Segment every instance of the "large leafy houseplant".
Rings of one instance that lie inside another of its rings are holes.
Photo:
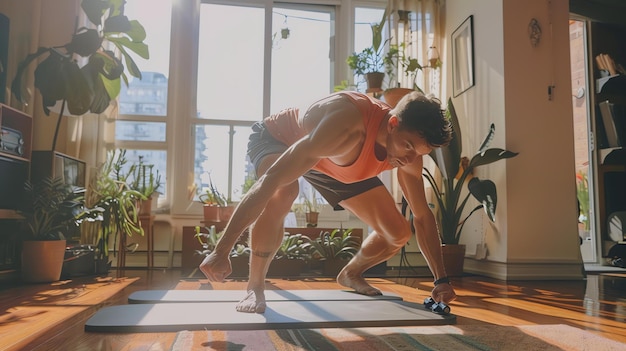
[[[95,242],[97,246],[96,259],[102,262],[108,258],[110,236],[113,235],[113,246],[117,245],[118,235],[143,235],[144,233],[138,213],[138,201],[145,198],[140,192],[130,189],[124,178],[120,176],[125,160],[116,150],[110,150],[104,163],[97,169],[96,174],[91,180],[86,199],[87,206],[97,208],[102,212],[100,220],[89,234],[93,235],[89,241]],[[120,246],[120,250],[125,249]]]
[[[80,5],[86,17],[92,24],[92,28],[81,27],[76,29],[69,43],[51,47],[41,47],[18,64],[16,75],[11,86],[11,90],[17,100],[25,104],[28,102],[28,94],[24,83],[26,70],[32,62],[38,62],[34,74],[34,86],[41,94],[44,113],[48,115],[52,106],[61,100],[61,106],[51,149],[55,149],[60,124],[66,107],[71,114],[79,116],[88,112],[101,113],[108,107],[111,100],[116,98],[120,93],[122,80],[128,85],[127,72],[134,77],[141,78],[141,72],[129,52],[130,50],[146,60],[149,56],[148,46],[143,42],[146,37],[145,29],[137,20],[129,20],[124,14],[125,0],[83,0]],[[82,58],[86,63],[79,67],[78,58]],[[119,54],[123,57],[125,64],[118,58]],[[118,53],[114,52],[113,46]]]
[[[473,171],[476,167],[489,164],[507,158],[515,157],[518,153],[498,148],[488,148],[493,138],[495,131],[495,126],[491,124],[488,134],[475,155],[466,163],[462,165],[462,144],[458,118],[451,99],[449,99],[446,114],[452,124],[453,132],[453,137],[448,146],[434,149],[431,156],[441,173],[441,183],[438,184],[435,177],[428,169],[424,168],[423,176],[427,179],[434,191],[439,209],[439,230],[443,244],[458,244],[463,227],[467,219],[476,211],[483,208],[491,221],[495,223],[495,214],[497,202],[497,193],[495,183],[487,179],[481,179],[473,176]],[[469,200],[472,195],[480,204],[473,208],[466,216],[464,210]],[[468,192],[464,192],[463,188],[466,183]]]
[[[33,183],[29,181],[25,182],[26,209],[20,212],[24,219],[24,223],[27,229],[25,239],[30,240],[65,240],[67,234],[75,230],[83,220],[88,218],[97,211],[86,209],[83,196],[86,189],[65,184],[61,178],[51,178],[47,177]]]
[[[29,180],[25,184],[25,209],[20,211],[24,218],[23,222],[25,235],[22,245],[21,258],[21,272],[22,280],[26,282],[49,282],[59,280],[61,274],[66,244],[65,237],[72,233],[84,219],[89,218],[91,212],[84,205],[84,189],[68,185],[60,178],[43,178],[32,184]]]

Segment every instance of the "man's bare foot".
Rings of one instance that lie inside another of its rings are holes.
[[[368,284],[364,278],[359,274],[352,274],[348,271],[347,266],[338,274],[337,281],[340,285],[350,288],[354,289],[357,293],[369,296],[382,295],[382,292],[378,289]]]
[[[253,313],[264,313],[266,309],[266,302],[265,298],[264,291],[260,290],[259,291],[249,290],[246,296],[236,305],[236,310],[240,312]]]

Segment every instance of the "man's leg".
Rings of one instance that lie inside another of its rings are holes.
[[[299,192],[299,183],[295,182],[287,186],[281,188],[276,191],[261,214],[250,228],[250,244],[251,248],[249,280],[247,287],[247,296],[239,302],[236,308],[239,312],[260,313],[265,312],[266,304],[264,292],[265,288],[265,278],[270,264],[283,239],[284,233],[284,220]],[[279,155],[270,155],[263,159],[259,168],[259,172],[265,172],[273,162],[277,159]]]
[[[341,206],[355,214],[360,219],[374,229],[363,242],[360,250],[338,275],[337,280],[339,284],[353,289],[360,294],[369,295],[380,295],[381,291],[368,284],[362,275],[366,270],[392,257],[406,244],[411,236],[410,226],[407,220],[402,216],[387,189],[383,186],[378,186],[363,193],[340,202]]]

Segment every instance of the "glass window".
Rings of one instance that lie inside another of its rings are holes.
[[[265,8],[208,4],[202,4],[200,8],[200,21],[197,88],[197,117],[209,119],[245,120],[259,120],[263,114],[263,80]]]
[[[119,116],[115,124],[115,147],[127,149],[128,164],[139,162],[141,156],[144,163],[153,165],[158,171],[161,178],[161,185],[158,190],[162,195],[159,202],[165,201],[167,197],[166,185],[167,177],[167,146],[166,142],[168,85],[172,5],[172,0],[133,0],[126,2],[124,10],[127,17],[132,20],[137,20],[143,25],[147,35],[145,41],[149,49],[149,60],[144,59],[129,51],[142,73],[142,79],[130,76],[128,86],[122,84],[119,100]]]

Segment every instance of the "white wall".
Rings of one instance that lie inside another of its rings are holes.
[[[488,255],[486,260],[466,259],[466,271],[507,279],[554,279],[581,278],[582,269],[576,225],[576,204],[574,180],[574,157],[569,54],[568,0],[530,0],[526,1],[506,0],[447,0],[446,5],[446,39],[470,15],[474,15],[475,86],[453,99],[462,127],[464,155],[471,157],[484,138],[490,123],[495,123],[496,133],[490,147],[499,147],[520,153],[517,157],[478,168],[476,176],[493,180],[497,184],[498,196],[496,223],[475,219],[463,230],[462,243],[468,244],[468,255],[474,253],[476,245],[483,240],[480,226],[484,226]],[[539,19],[543,34],[539,45],[532,48],[528,35],[528,25],[532,18]],[[549,85],[556,85],[551,101],[547,95]],[[449,74],[446,81],[447,91],[451,92],[451,78]],[[448,42],[446,60],[452,62]],[[445,71],[452,72],[449,65]]]

